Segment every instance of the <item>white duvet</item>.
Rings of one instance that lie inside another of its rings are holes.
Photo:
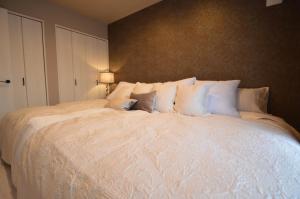
[[[13,180],[18,192],[18,198],[125,198],[300,198],[300,144],[292,135],[293,130],[281,120],[275,117],[260,114],[242,113],[242,119],[214,115],[203,117],[190,117],[174,113],[166,114],[157,113],[151,114],[141,111],[128,112],[90,106],[90,104],[81,110],[63,111],[58,114],[35,115],[27,118],[19,128],[19,132],[14,132],[14,139],[5,139],[9,133],[1,131],[1,139],[6,140],[11,147],[1,144],[2,156],[10,151]],[[8,127],[7,122],[4,126]]]

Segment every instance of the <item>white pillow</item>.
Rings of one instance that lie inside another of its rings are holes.
[[[153,84],[150,84],[137,82],[136,85],[133,90],[133,93],[138,94],[143,94],[151,92],[153,88]]]
[[[181,80],[170,82],[166,82],[166,84],[171,84],[179,86],[184,85],[194,85],[196,81],[196,78],[194,77],[190,78],[189,78]]]
[[[206,97],[208,93],[210,85],[206,84],[207,85],[199,85],[201,86],[195,85],[182,85],[178,87],[175,103],[175,110],[180,113],[187,115],[194,116],[199,116],[203,115],[207,113],[207,108],[205,105],[206,101]]]
[[[206,84],[211,86],[210,87],[207,95],[206,104],[208,111],[209,112],[213,114],[218,114],[231,116],[238,117],[240,116],[238,111],[237,108],[237,97],[238,87],[240,83],[240,80],[233,80],[231,81],[221,81],[214,83],[208,83]]]
[[[130,110],[130,108],[138,101],[135,99],[130,99],[118,98],[120,99],[115,99],[109,100],[108,104],[104,107],[111,108],[122,110]]]
[[[264,87],[260,88],[253,88],[247,89],[245,88],[239,89],[238,105],[239,111],[255,112],[264,113],[264,112],[267,113],[267,109],[269,93],[269,87]]]
[[[195,83],[195,85],[201,86],[202,85],[207,84],[212,85],[219,82],[219,81],[205,80],[197,80]]]
[[[177,87],[176,85],[168,84],[155,84],[153,90],[156,91],[156,95],[155,110],[166,113],[168,112],[172,112],[173,110],[176,94]]]
[[[111,100],[112,99],[118,99],[122,98],[129,99],[132,92],[135,86],[135,84],[126,82],[120,82],[113,92],[108,96],[107,95],[107,99]]]

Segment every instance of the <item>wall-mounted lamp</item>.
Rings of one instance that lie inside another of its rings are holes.
[[[106,84],[106,95],[108,95],[110,91],[110,84],[113,84],[114,82],[114,73],[110,72],[100,72],[100,83]]]

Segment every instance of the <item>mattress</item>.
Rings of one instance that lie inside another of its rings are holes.
[[[28,110],[21,114],[8,115],[1,124],[1,139],[5,140],[1,145],[2,156],[10,157],[13,182],[17,189],[18,198],[155,198],[300,198],[300,144],[294,136],[298,133],[281,119],[270,115],[251,113],[242,113],[242,119],[216,115],[209,115],[201,117],[190,117],[175,113],[149,113],[141,111],[119,111],[103,107],[104,101],[96,105],[92,103],[69,105],[33,112]],[[5,133],[9,125],[16,132],[10,133]],[[9,123],[18,124],[16,130]]]

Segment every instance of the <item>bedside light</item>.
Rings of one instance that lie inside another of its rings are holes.
[[[113,83],[114,83],[114,73],[110,72],[100,72],[100,83],[106,84],[106,95],[108,95],[110,91],[109,85]]]

